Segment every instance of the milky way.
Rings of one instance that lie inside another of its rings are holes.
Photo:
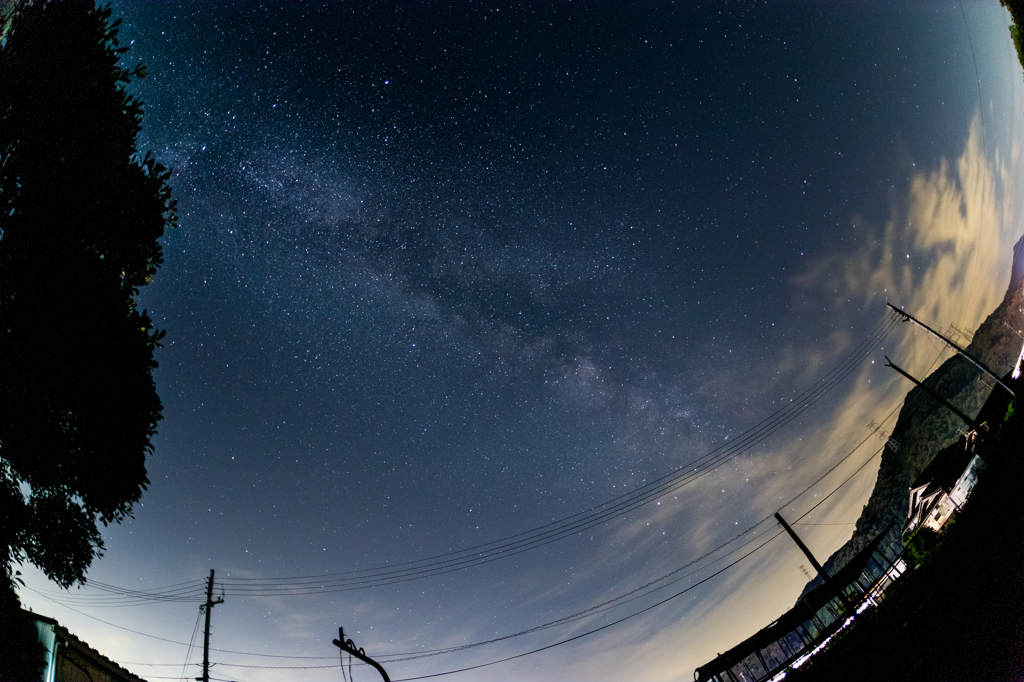
[[[142,143],[172,168],[181,226],[165,238],[166,262],[142,300],[167,334],[157,378],[166,413],[149,467],[152,484],[133,521],[107,531],[108,554],[92,568],[89,579],[147,589],[204,577],[212,567],[223,580],[324,574],[394,565],[490,542],[581,512],[694,462],[788,403],[849,353],[884,317],[889,287],[912,299],[938,263],[944,242],[925,243],[930,226],[908,229],[914,198],[973,178],[992,191],[963,199],[971,239],[1005,243],[1015,214],[1007,202],[1020,143],[1021,77],[998,4],[830,7],[642,4],[261,3],[117,3],[131,59],[146,62],[152,75],[135,86],[147,105]],[[452,573],[369,589],[298,597],[227,597],[214,611],[214,647],[311,659],[218,654],[223,680],[284,680],[289,671],[235,665],[334,665],[338,625],[373,655],[437,649],[502,637],[588,608],[678,569],[773,512],[847,453],[824,445],[857,443],[875,406],[895,401],[894,380],[869,364],[810,411],[769,439],[683,488],[550,545]],[[449,679],[691,679],[692,670],[791,606],[801,588],[800,558],[778,540],[747,563],[663,606],[572,644]],[[498,660],[560,641],[640,610],[725,566],[727,559],[686,582],[555,628],[465,651],[388,665],[393,680]],[[180,675],[187,648],[118,630],[30,593],[25,600],[148,679]],[[55,595],[86,614],[141,632],[187,643],[197,612],[193,602],[108,610]],[[803,529],[823,559],[846,540],[873,481],[871,468],[816,521],[846,524]],[[957,260],[991,259],[964,271],[974,292],[999,291],[1010,258],[979,247]],[[844,479],[828,478],[792,508],[801,514]],[[932,309],[944,324],[965,321],[962,306]],[[959,159],[976,159],[978,171],[951,181]],[[308,679],[338,679],[338,668],[304,670]],[[870,277],[904,254],[896,274]],[[858,393],[870,380],[890,393]],[[871,455],[854,454],[847,474]]]

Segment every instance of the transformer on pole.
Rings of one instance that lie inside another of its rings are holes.
[[[888,307],[904,318],[904,321],[911,321],[943,341],[958,352],[962,356],[991,377],[1001,386],[1010,393],[1011,396],[1015,396],[1015,392],[1011,389],[993,372],[982,363],[957,344],[918,320],[904,311],[887,302]]]

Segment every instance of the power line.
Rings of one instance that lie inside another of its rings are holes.
[[[526,652],[489,662],[454,670],[414,677],[397,679],[392,682],[410,682],[414,680],[428,679],[477,669],[520,658],[557,647],[599,632],[649,611],[690,591],[723,573],[761,549],[785,531],[779,531],[763,543],[743,556],[702,580],[672,595],[641,610],[591,630],[555,643]]]
[[[51,602],[76,613],[109,626],[122,630],[150,638],[187,647],[192,646],[191,644],[157,636],[135,630],[103,620],[67,605],[33,588],[26,586],[24,588]],[[333,659],[333,656],[303,656],[268,654],[252,652],[248,652],[211,648],[212,651],[249,656],[258,657],[293,659],[305,659],[314,660]],[[170,680],[179,678],[166,678]]]
[[[24,585],[24,588],[51,602],[59,605],[69,610],[107,625],[136,634],[154,639],[188,647],[192,645],[190,644],[157,636],[135,630],[106,621],[78,610],[51,597],[38,590]]]
[[[848,375],[863,358],[861,358],[855,362],[849,362],[857,356],[865,352],[867,348],[875,342],[879,342],[884,339],[886,335],[890,332],[895,323],[895,319],[888,322],[884,322],[880,324],[872,335],[869,335],[865,342],[862,342],[861,346],[849,355],[843,363],[841,363],[837,369],[842,371],[833,370],[832,377],[827,376],[820,381],[819,384],[825,384],[825,388],[823,389],[817,384],[812,388],[807,390],[797,398],[803,398],[796,407],[805,409],[818,400],[824,393],[831,389],[835,382]],[[620,601],[626,597],[636,593],[638,590],[641,591],[652,585],[663,581],[668,577],[677,573],[687,566],[691,566],[731,543],[748,532],[755,528],[763,522],[763,520],[742,533],[711,552],[702,556],[689,563],[685,566],[642,587],[620,596],[608,602],[590,608],[584,611],[557,620],[531,629],[519,634],[525,634],[528,632],[533,632],[565,622],[570,622],[591,614],[600,610],[607,610],[603,607],[609,606],[610,603]],[[116,598],[117,597],[126,598],[147,599],[154,598],[158,600],[165,600],[169,597],[175,594],[182,594],[184,590],[188,590],[196,583],[193,581],[182,583],[180,583],[155,590],[149,592],[133,590],[128,590],[114,586],[101,583],[97,584],[105,591],[106,591]],[[675,480],[672,480],[673,474],[677,474],[682,470],[678,468],[675,472],[644,486],[637,490],[642,490],[647,487],[646,495],[648,495],[647,501],[649,501],[651,493],[661,494],[665,494],[665,480],[668,479],[668,484],[680,487],[690,481],[684,479],[680,485],[679,480],[680,477],[676,477]],[[636,495],[636,490],[629,494],[625,494],[614,499],[618,499],[627,498],[627,503],[633,504],[633,507],[624,510],[620,507],[615,513],[624,513],[631,510],[643,502],[638,502],[638,500],[642,500],[642,498]],[[235,653],[243,655],[263,656],[277,658],[290,658],[294,659],[298,658],[315,659],[323,659],[329,657],[305,657],[283,656],[267,654],[259,654],[247,652],[234,652],[226,650],[216,650],[225,653]],[[818,483],[826,476],[837,467],[848,457],[853,454],[852,450],[846,457],[831,468],[820,477],[806,489],[789,501],[793,501],[806,492],[809,488]],[[191,644],[187,645],[181,642],[176,642],[163,638],[157,637],[119,626],[109,623],[107,624],[141,635],[175,643],[191,647]],[[786,406],[761,422],[758,426],[768,423],[770,429],[774,426],[771,422],[772,419],[781,413],[784,413],[789,406]],[[748,443],[742,443],[744,437],[742,437],[736,441],[732,445],[734,449],[731,453],[727,449],[726,452],[730,457],[734,457],[739,453],[735,451],[737,441],[748,448],[752,446]],[[800,517],[801,519],[816,508],[832,495],[836,491],[834,491],[820,501],[810,510],[802,516]],[[706,459],[717,451],[725,450],[726,446],[722,446],[701,459]],[[757,427],[756,427],[743,434],[746,436],[756,433]],[[32,590],[52,601],[56,601],[44,594],[42,594],[35,590]],[[866,466],[867,462],[866,462],[852,475],[854,475]],[[91,618],[95,618],[74,609],[70,609]],[[859,448],[867,439],[866,437],[857,447]],[[723,460],[719,458],[721,460],[714,464],[716,466],[721,464]],[[688,465],[686,473],[687,475],[691,474]],[[410,652],[410,654],[415,653],[421,655],[425,652]],[[509,638],[508,636],[493,641],[498,641]],[[695,467],[692,471],[699,471],[699,467]],[[453,648],[452,651],[460,650],[462,647],[457,648]],[[591,508],[591,510],[596,509],[600,509],[600,505],[597,507]],[[892,415],[892,411],[886,419],[887,421]],[[656,589],[663,589],[664,585]],[[106,622],[99,619],[95,619],[105,623]],[[578,526],[575,532],[579,532]],[[677,582],[680,578],[672,582]],[[65,608],[70,608],[66,604]],[[487,544],[495,544],[493,542]],[[634,599],[630,599],[627,601],[631,601]],[[761,429],[764,431],[768,429]],[[580,516],[578,514],[573,516]],[[391,656],[397,655],[396,653]],[[642,613],[643,611],[637,612]],[[774,431],[769,431],[770,433]],[[567,517],[571,519],[572,517]],[[743,450],[738,451],[742,452]]]
[[[639,594],[718,552],[772,518],[767,516],[745,530],[697,558],[658,578],[606,601],[570,615],[515,633],[492,639],[454,647],[426,651],[385,654],[380,658],[388,658],[391,663],[447,654],[495,643],[582,619],[638,599],[660,590],[707,569],[711,564],[690,572],[643,594]],[[856,445],[851,450],[816,479],[782,505],[784,509],[807,493],[835,471],[863,446],[871,436],[869,435]],[[850,481],[884,450],[884,446],[876,451],[829,493],[796,519],[794,525],[810,514]],[[219,666],[265,669],[326,669],[340,667],[336,665],[318,666],[272,666],[226,663],[220,662]],[[737,552],[757,540],[756,536],[712,563],[716,563]],[[882,420],[883,424],[893,417],[899,405]],[[804,524],[809,525],[852,525],[848,524]]]
[[[833,369],[791,401],[733,440],[678,468],[640,487],[577,513],[514,535],[474,546],[421,559],[367,569],[326,574],[264,579],[229,579],[220,581],[225,593],[234,596],[287,596],[364,589],[432,577],[516,555],[586,531],[615,517],[627,514],[659,497],[675,492],[755,446],[795,419],[820,400],[859,366],[876,344],[881,343],[898,323],[898,317],[891,312]],[[61,595],[65,599],[86,606],[125,606],[164,601],[202,601],[202,584],[197,581],[188,581],[150,590],[132,590],[102,583],[90,583],[106,595]]]
[[[731,443],[727,443],[699,458],[641,487],[583,511],[521,533],[479,545],[418,560],[363,570],[269,579],[229,579],[221,582],[227,593],[237,596],[295,595],[361,589],[430,577],[508,557],[582,532],[612,518],[634,510],[658,497],[675,491],[750,449],[802,414],[831,390],[863,361],[871,347],[885,339],[899,319],[893,314],[877,326],[873,332],[831,372],[788,404],[760,422]]]
[[[629,597],[669,578],[711,556],[773,518],[767,515],[755,524],[711,550],[670,572],[639,587],[584,610],[510,635],[471,644],[425,652],[411,652],[404,654],[385,654],[381,658],[390,658],[389,662],[419,658],[457,651],[497,642],[549,628],[553,626],[575,621],[584,616],[607,610],[604,607]],[[859,450],[870,437],[869,435],[842,458],[810,484],[783,504],[782,508],[787,507],[820,483]],[[882,452],[884,447],[875,452],[836,488],[794,521],[795,523],[804,518],[846,484],[870,462]],[[706,566],[681,576],[649,592],[657,591],[706,569]],[[745,547],[757,538],[753,538],[712,563],[719,561]],[[893,415],[895,408],[882,422],[888,421]],[[627,603],[641,597],[637,596],[622,602]],[[391,658],[395,656],[407,656],[407,658]]]
[[[199,627],[200,620],[202,615],[202,609],[200,608],[197,615],[196,621],[190,641],[182,671],[183,679],[186,674],[187,668],[189,664],[194,647],[194,643]]]
[[[394,662],[450,653],[510,639],[581,619],[640,598],[645,595],[639,593],[712,555],[755,529],[766,521],[767,517],[701,556],[663,576],[621,595],[584,610],[517,633],[482,642],[429,652],[414,652],[386,655]],[[419,677],[405,678],[404,682],[421,679],[426,679],[490,666],[550,649],[600,631],[646,612],[677,597],[714,578],[765,546],[781,533],[780,531],[751,551],[704,579],[650,606],[577,636],[520,654],[478,665]],[[868,435],[841,459],[783,505],[788,506],[812,489],[840,466],[872,437]],[[884,450],[884,446],[878,450],[829,493],[794,521],[799,522],[830,498]],[[218,663],[219,666],[261,669],[330,669],[339,667],[335,665],[321,666],[262,666],[247,664]],[[321,659],[329,657],[298,657],[217,650],[223,653],[281,658],[314,658]],[[180,644],[184,644],[132,630],[100,620],[76,610],[70,610],[115,627],[153,638]],[[691,572],[653,590],[649,594],[705,570],[708,566]],[[168,677],[164,678],[149,676],[155,679],[185,679],[184,672],[188,665],[187,656],[182,678]],[[883,424],[889,420],[900,406],[896,406],[883,420]],[[753,538],[730,553],[735,553],[757,539]],[[235,680],[209,678],[221,682],[240,682]],[[198,627],[198,618],[193,633],[193,641]],[[396,656],[407,656],[404,658],[393,658]],[[191,653],[191,642],[188,646]]]
[[[603,630],[630,619],[655,608],[686,593],[726,571],[761,549],[785,531],[779,531],[769,539],[746,554],[704,579],[660,601],[634,613],[570,638],[526,652],[481,664],[433,674],[397,679],[393,682],[407,682],[444,676],[477,669],[520,658],[547,650],[574,641]],[[797,519],[802,519],[835,493],[865,467],[875,457],[884,450],[884,445],[869,458],[828,495]]]
[[[135,606],[143,603],[164,602],[203,602],[205,586],[202,580],[192,580],[149,590],[135,590],[90,580],[86,583],[87,587],[97,590],[102,594],[77,594],[64,590],[38,590],[53,595],[60,595],[62,600],[83,605],[98,606]]]
[[[413,680],[427,679],[486,667],[543,651],[577,640],[608,628],[647,612],[692,590],[718,576],[761,549],[773,540],[781,535],[783,531],[779,531],[763,543],[746,554],[704,579],[662,600],[643,609],[591,630],[561,641],[523,653],[486,663],[440,673],[395,680],[394,682],[409,682]],[[153,678],[157,679],[180,679],[178,678]],[[226,680],[222,682],[238,682],[233,680]],[[333,668],[338,666],[322,666],[324,667]],[[243,666],[247,667],[263,667],[261,666]]]
[[[38,591],[52,595],[58,595],[62,600],[84,606],[107,607],[125,607],[156,603],[199,603],[203,601],[201,591],[194,588],[183,589],[176,592],[150,593],[136,591],[132,594],[124,590],[109,590],[102,587],[96,587],[103,593],[99,594],[76,594],[63,591],[42,589]],[[87,583],[91,587],[93,583]]]

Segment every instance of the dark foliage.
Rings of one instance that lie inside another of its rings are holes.
[[[1011,38],[1016,50],[1019,61],[1024,68],[1024,37],[1022,37],[1020,28],[1024,23],[1024,3],[1020,0],[1000,0],[1000,3],[1007,8],[1010,13],[1012,22],[1009,27]]]
[[[145,462],[162,408],[152,376],[154,350],[160,337],[146,312],[136,309],[136,296],[163,260],[158,239],[175,218],[165,169],[148,156],[139,157],[135,145],[142,118],[141,102],[124,91],[131,78],[145,76],[144,68],[120,68],[116,22],[110,23],[110,8],[97,9],[90,0],[49,0],[20,5],[0,52],[0,279],[0,520],[0,561],[9,582],[12,563],[28,559],[62,587],[84,581],[85,571],[103,546],[97,523],[117,523],[128,515],[148,483]]]
[[[927,563],[938,549],[941,544],[941,535],[925,526],[920,526],[906,544],[906,561],[912,567]],[[946,525],[953,526],[952,520]]]
[[[15,589],[14,581],[18,578],[16,574],[0,576],[0,682],[38,682],[41,678],[45,663],[45,648],[39,640],[36,628],[29,615],[22,611]]]

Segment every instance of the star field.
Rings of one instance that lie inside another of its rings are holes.
[[[143,140],[173,172],[181,227],[164,239],[166,261],[142,300],[167,335],[156,379],[166,414],[149,467],[152,484],[132,522],[107,532],[109,550],[89,578],[146,589],[206,576],[261,579],[331,574],[400,564],[496,541],[589,509],[694,462],[781,408],[848,354],[882,319],[889,284],[870,274],[883,260],[882,243],[909,257],[898,279],[913,293],[940,254],[903,227],[915,187],[955,170],[977,120],[986,163],[1008,163],[1020,142],[1021,88],[1003,10],[995,4],[812,6],[669,3],[175,3],[115,3],[133,59],[151,67],[137,87],[145,105]],[[870,366],[783,430],[685,488],[549,545],[477,566],[389,586],[304,597],[229,597],[214,611],[215,645],[229,650],[324,659],[258,659],[223,654],[223,674],[244,682],[284,679],[282,670],[230,668],[225,664],[334,665],[339,624],[371,655],[459,646],[516,632],[586,609],[679,568],[770,513],[837,461],[827,439],[864,425],[845,420],[862,379],[889,386],[884,370]],[[792,605],[804,580],[788,548],[774,545],[757,562],[642,616],[556,650],[445,679],[679,680]],[[387,666],[394,680],[508,657],[590,629],[657,600],[649,600],[507,641]],[[33,604],[119,660],[182,665],[185,647],[145,640],[101,645],[96,623],[38,598]],[[124,627],[186,642],[196,606],[178,604],[88,613]],[[820,518],[852,524],[872,481],[861,480]],[[823,559],[849,538],[849,524],[808,531]],[[127,666],[151,680],[182,669]],[[748,619],[737,618],[736,594],[757,602]],[[337,679],[337,668],[303,671],[309,679]]]

